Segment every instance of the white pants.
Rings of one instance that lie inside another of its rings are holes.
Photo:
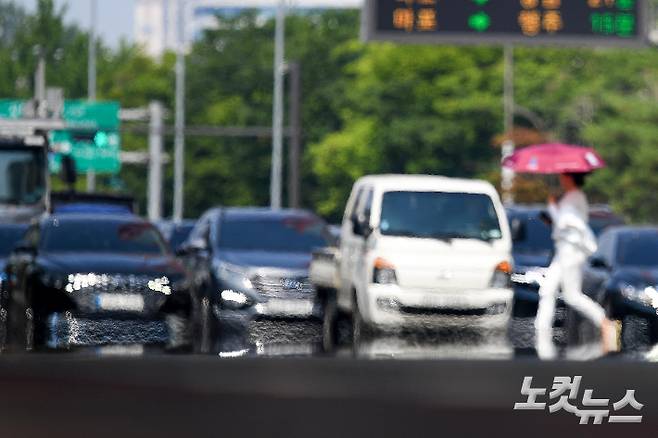
[[[540,299],[535,323],[535,327],[539,330],[552,330],[557,293],[561,285],[562,297],[567,304],[589,319],[596,325],[600,327],[606,317],[604,309],[597,303],[584,294],[582,290],[583,267],[587,257],[582,251],[569,244],[562,244],[557,246],[555,256],[547,271],[545,278],[539,290]]]

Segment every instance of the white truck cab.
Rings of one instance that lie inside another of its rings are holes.
[[[364,325],[387,327],[429,322],[441,325],[468,324],[493,328],[506,326],[510,317],[513,293],[510,285],[512,241],[506,216],[498,195],[491,183],[481,181],[422,175],[379,175],[363,177],[355,183],[346,208],[342,224],[337,279],[337,303],[340,310],[351,313],[353,319]]]

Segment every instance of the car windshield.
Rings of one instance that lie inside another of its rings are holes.
[[[34,204],[41,200],[45,192],[46,184],[44,170],[44,159],[43,155],[39,149],[30,149],[24,148],[23,150],[5,149],[0,149],[0,203],[8,203],[16,205]]]
[[[0,257],[6,257],[12,250],[15,245],[21,238],[24,235],[26,228],[25,226],[17,225],[7,225],[5,226],[0,226]]]
[[[502,235],[500,226],[494,205],[490,197],[484,194],[464,193],[399,191],[385,193],[383,197],[380,224],[381,234],[391,236],[401,236],[425,238],[465,238],[485,240],[500,239]]]
[[[165,254],[167,247],[157,229],[149,223],[141,222],[90,220],[55,220],[46,228],[43,240],[43,250],[51,252],[95,252],[158,255]]]
[[[219,247],[223,249],[281,252],[302,252],[309,253],[315,248],[326,246],[327,242],[324,236],[325,225],[322,221],[313,217],[288,217],[280,218],[244,217],[242,218],[224,218],[220,226]]]
[[[630,233],[621,235],[618,240],[617,253],[617,261],[619,265],[626,266],[653,267],[658,267],[658,231],[653,231]]]
[[[517,214],[513,213],[509,215],[510,223],[513,227],[518,226],[519,231],[515,237],[514,244],[514,251],[526,254],[546,254],[553,250],[553,241],[551,235],[551,227],[540,218],[538,213],[521,213]]]

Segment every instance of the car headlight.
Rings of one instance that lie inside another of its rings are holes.
[[[516,284],[521,284],[535,286],[541,286],[545,278],[546,274],[547,268],[533,267],[517,267],[514,273],[511,274],[511,281]]]
[[[253,304],[252,300],[249,296],[242,292],[235,291],[228,289],[226,289],[220,292],[221,303],[221,307],[232,310],[239,310],[249,306]]]
[[[397,279],[394,265],[386,260],[382,258],[377,258],[374,263],[373,282],[379,284],[397,284]]]
[[[639,285],[622,282],[618,285],[621,293],[625,298],[651,307],[658,308],[658,290],[652,286],[648,286],[644,287]]]
[[[248,271],[244,268],[234,265],[226,263],[220,263],[217,267],[217,276],[224,284],[228,285],[228,289],[241,290],[253,290],[253,285],[249,277]]]
[[[511,288],[511,280],[512,268],[511,264],[507,261],[503,261],[496,266],[490,283],[492,288]]]
[[[63,289],[68,283],[67,276],[63,274],[52,273],[48,272],[44,272],[39,276],[39,280],[42,285],[47,288],[59,289]]]

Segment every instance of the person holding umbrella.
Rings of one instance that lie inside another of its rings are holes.
[[[614,323],[607,318],[604,309],[582,292],[583,269],[588,257],[596,251],[597,246],[595,237],[588,225],[588,204],[586,196],[582,190],[586,174],[605,165],[603,161],[591,148],[557,144],[547,144],[527,147],[519,150],[505,159],[503,164],[518,172],[531,173],[558,174],[563,194],[558,203],[554,196],[550,196],[548,202],[548,211],[553,227],[552,237],[555,243],[555,254],[539,290],[540,300],[535,322],[538,338],[552,332],[557,294],[560,289],[565,302],[599,327],[604,350],[608,351],[616,348],[616,331]]]

